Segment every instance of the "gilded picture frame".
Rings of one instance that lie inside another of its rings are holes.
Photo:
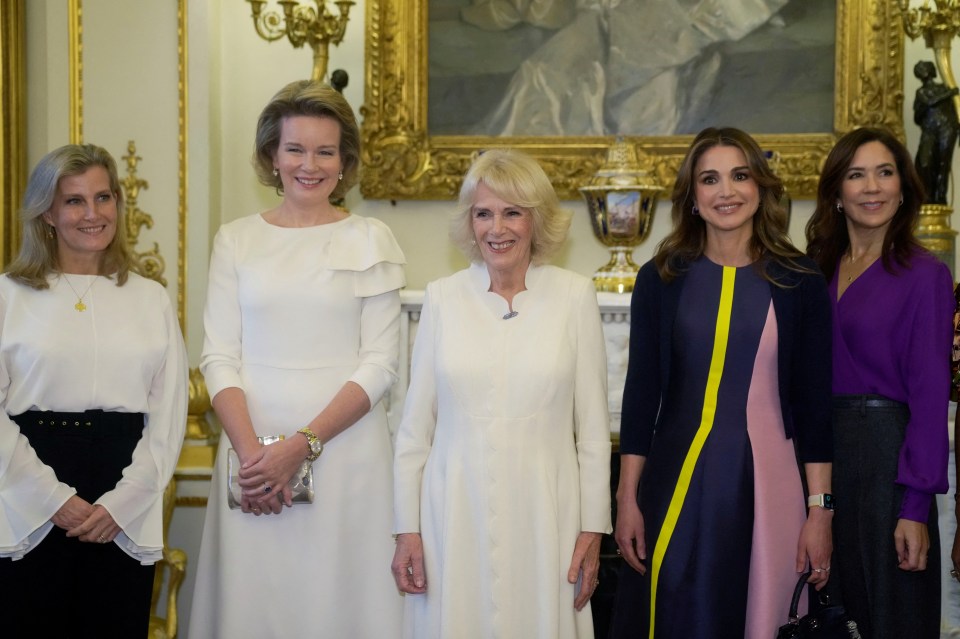
[[[362,108],[363,168],[360,185],[362,196],[372,199],[450,199],[456,196],[462,177],[477,150],[509,146],[524,150],[540,160],[563,199],[578,199],[577,190],[599,166],[613,137],[605,136],[516,137],[463,135],[432,135],[427,127],[428,97],[427,56],[428,0],[370,0],[366,3],[365,80],[365,102]],[[793,198],[813,196],[821,163],[839,135],[859,126],[884,125],[903,137],[903,36],[894,0],[837,0],[834,102],[834,130],[820,133],[757,135],[760,145],[779,154],[778,170]],[[653,172],[669,187],[692,136],[672,136],[627,138],[648,156]]]

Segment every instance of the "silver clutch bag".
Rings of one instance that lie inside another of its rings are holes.
[[[314,498],[314,489],[312,467],[312,463],[305,460],[297,471],[291,478],[288,484],[292,492],[292,501],[294,505],[312,503]],[[227,478],[227,501],[230,509],[239,509],[242,496],[242,489],[238,483],[240,464],[239,457],[231,447],[228,451]],[[262,445],[270,445],[285,438],[281,435],[257,437]]]

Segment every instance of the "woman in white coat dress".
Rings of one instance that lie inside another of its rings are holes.
[[[224,430],[211,486],[191,616],[190,636],[198,638],[322,637],[380,639],[398,636],[402,601],[388,570],[391,553],[392,446],[381,398],[396,379],[404,256],[385,224],[349,214],[330,203],[354,184],[359,164],[359,133],[353,111],[341,95],[326,85],[299,80],[284,87],[263,110],[258,123],[254,162],[260,181],[283,195],[277,207],[224,225],[217,235],[211,260],[201,369]],[[313,503],[292,505],[288,482],[305,460],[312,462],[315,496]],[[227,448],[237,451],[243,492],[239,509],[229,509],[226,496]],[[283,441],[261,446],[257,437],[284,434]]]
[[[610,531],[609,463],[611,449],[607,405],[605,351],[595,291],[589,279],[543,263],[563,242],[570,224],[545,173],[534,160],[517,152],[497,150],[483,153],[466,174],[451,235],[474,263],[467,269],[428,285],[415,344],[409,390],[397,438],[395,462],[397,547],[392,568],[399,589],[406,593],[404,636],[412,639],[513,637],[557,639],[594,637],[589,599],[597,585],[600,535]]]
[[[183,438],[187,403],[187,360],[176,314],[162,285],[137,275],[126,239],[123,198],[114,160],[105,149],[90,144],[62,146],[43,157],[30,175],[21,210],[23,236],[20,252],[0,281],[0,600],[4,615],[4,637],[145,637],[148,631],[155,562],[161,558],[163,493],[175,469]]]

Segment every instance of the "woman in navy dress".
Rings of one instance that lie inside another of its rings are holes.
[[[788,242],[786,213],[778,202],[784,190],[755,141],[740,130],[709,128],[697,135],[683,163],[672,193],[674,228],[639,274],[632,298],[630,350],[621,424],[621,473],[617,495],[618,513],[615,536],[624,561],[610,636],[656,638],[772,637],[787,618],[790,595],[802,571],[813,570],[809,581],[821,588],[830,576],[831,524],[830,495],[831,453],[830,420],[830,314],[825,282],[814,264]],[[806,508],[804,481],[818,505]]]

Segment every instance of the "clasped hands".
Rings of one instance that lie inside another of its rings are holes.
[[[80,542],[97,543],[107,543],[113,540],[121,531],[111,515],[102,505],[93,505],[77,495],[72,495],[51,518],[52,523],[67,532],[65,536],[78,538]]]
[[[241,511],[258,516],[262,514],[279,514],[284,506],[292,507],[292,493],[288,482],[299,469],[306,458],[308,452],[300,437],[277,441],[272,444],[261,446],[245,457],[240,456],[239,484],[242,489]]]

